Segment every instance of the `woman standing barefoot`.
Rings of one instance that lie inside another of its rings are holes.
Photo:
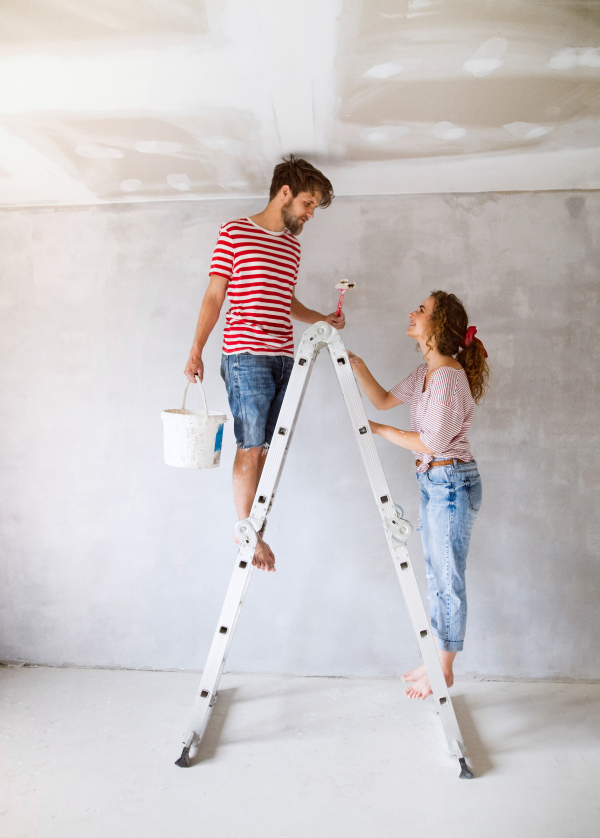
[[[448,686],[452,686],[454,657],[463,649],[467,612],[465,580],[466,561],[472,527],[481,503],[482,487],[476,463],[471,453],[467,436],[473,418],[474,404],[482,401],[486,390],[489,372],[485,347],[475,336],[476,327],[469,327],[467,314],[460,300],[453,294],[435,290],[409,317],[410,324],[406,334],[416,340],[426,361],[403,381],[388,392],[377,382],[361,359],[349,352],[350,362],[366,395],[378,410],[385,410],[403,403],[410,404],[411,432],[370,421],[372,432],[412,451],[416,458],[417,478],[421,492],[420,514],[422,543],[426,562],[432,632],[436,636],[442,669]],[[414,684],[405,691],[409,697],[425,699],[432,692],[425,667],[421,666],[403,675],[403,680]]]

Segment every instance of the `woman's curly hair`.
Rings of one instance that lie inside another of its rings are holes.
[[[460,299],[456,295],[434,290],[431,295],[435,300],[433,312],[429,320],[429,330],[425,344],[432,350],[432,345],[429,341],[433,338],[439,352],[444,355],[455,357],[465,370],[474,401],[478,404],[482,402],[488,388],[489,372],[485,351],[481,342],[474,338],[466,348],[461,348],[461,344],[465,337],[468,325],[468,315]]]

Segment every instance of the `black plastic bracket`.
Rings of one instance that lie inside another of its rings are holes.
[[[459,763],[461,770],[459,777],[459,779],[473,779],[474,776],[467,763],[464,757],[459,757]]]
[[[190,748],[188,747],[184,747],[181,755],[179,759],[175,761],[175,765],[179,767],[186,768],[190,768],[190,760],[189,756]]]

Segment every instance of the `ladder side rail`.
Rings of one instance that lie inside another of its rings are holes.
[[[256,542],[255,538],[241,543],[218,622],[194,702],[188,725],[184,734],[183,741],[189,747],[188,742],[194,735],[200,738],[208,717],[209,708],[214,701],[224,662],[228,652],[244,598],[248,587],[253,568],[252,561]]]
[[[450,752],[459,758],[466,752],[458,723],[438,656],[435,641],[425,609],[409,554],[407,546],[394,544],[388,533],[388,542],[394,565],[424,663],[429,677],[436,709],[439,713]]]
[[[187,765],[190,747],[201,738],[209,716],[209,711],[215,700],[216,694],[253,569],[252,561],[256,544],[256,532],[260,531],[271,505],[280,477],[312,369],[320,347],[314,339],[306,339],[306,332],[297,354],[277,423],[273,443],[270,447],[251,511],[251,525],[247,531],[248,537],[242,539],[225,599],[197,692],[188,725],[183,738],[185,755],[181,757]],[[278,433],[279,428],[285,428],[286,434]]]
[[[313,341],[307,340],[305,332],[297,353],[271,443],[252,507],[251,516],[263,523],[270,509],[277,490],[298,417],[318,352],[320,347]]]
[[[385,475],[370,428],[360,393],[349,360],[344,344],[338,334],[338,339],[331,342],[328,346],[330,355],[350,416],[368,478],[380,513],[384,521],[393,519],[397,515],[397,511],[393,503]]]
[[[343,341],[339,338],[329,343],[328,349],[351,419],[356,437],[377,505],[384,522],[385,533],[420,650],[429,676],[436,708],[439,712],[450,750],[456,757],[461,757],[464,746],[439,659],[428,618],[423,603],[407,548],[402,542],[409,535],[412,528],[408,525],[406,537],[399,532],[397,524],[401,520],[392,499],[355,377],[351,367]]]

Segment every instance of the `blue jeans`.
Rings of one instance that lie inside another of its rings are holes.
[[[294,363],[294,359],[287,356],[277,355],[254,355],[250,353],[237,353],[232,355],[222,354],[221,375],[225,382],[230,406],[234,419],[234,432],[238,448],[246,449],[261,446],[268,447],[271,441],[285,393]]]
[[[438,647],[443,651],[457,652],[462,650],[466,627],[467,611],[465,576],[467,556],[473,524],[479,510],[482,498],[482,485],[475,459],[465,464],[454,459],[454,465],[436,467],[417,475],[421,493],[420,516],[420,530],[426,563],[432,632],[437,637]]]

